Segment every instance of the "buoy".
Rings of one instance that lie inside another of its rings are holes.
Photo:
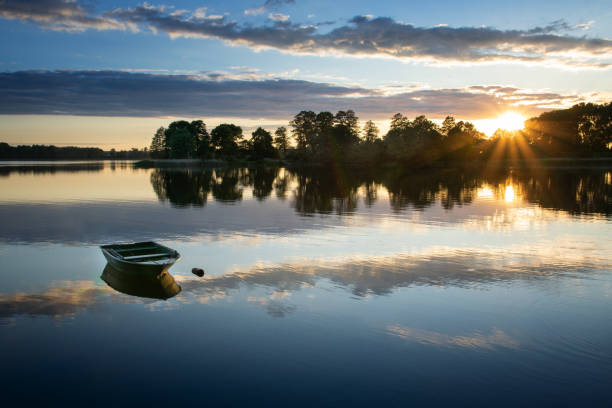
[[[199,268],[192,268],[192,273],[198,276],[199,277],[203,277],[205,272],[204,271],[203,269]]]

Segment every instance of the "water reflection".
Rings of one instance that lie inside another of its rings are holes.
[[[166,272],[157,279],[144,279],[129,277],[107,265],[101,277],[110,287],[102,287],[90,281],[72,281],[54,282],[50,288],[40,293],[0,293],[0,318],[10,318],[22,315],[63,316],[98,307],[118,292],[129,295],[120,297],[119,302],[139,302],[138,298],[167,299],[172,297],[179,302],[204,304],[223,299],[229,301],[235,297],[246,296],[247,303],[264,309],[271,317],[283,317],[296,311],[298,306],[290,300],[297,291],[311,291],[331,286],[355,299],[364,299],[370,296],[388,296],[403,288],[420,286],[442,288],[482,289],[501,284],[528,282],[532,286],[542,283],[549,284],[586,276],[609,266],[612,260],[609,254],[599,254],[595,249],[578,254],[564,248],[549,248],[524,246],[505,251],[485,251],[476,249],[462,251],[446,248],[435,248],[419,254],[400,254],[388,257],[373,257],[356,260],[311,260],[273,265],[259,265],[214,276],[199,278],[186,275],[173,276]],[[268,293],[254,295],[262,287]],[[421,340],[426,337],[420,332]],[[406,331],[401,337],[407,337]]]
[[[437,170],[415,174],[392,170],[350,170],[313,168],[294,170],[270,168],[249,169],[195,170],[176,170],[156,169],[151,176],[152,186],[160,200],[169,202],[177,206],[203,206],[211,193],[213,198],[221,202],[231,203],[242,200],[244,189],[251,186],[253,196],[259,200],[267,199],[274,189],[278,198],[285,198],[288,191],[292,189],[292,206],[299,215],[332,214],[344,215],[353,213],[358,209],[360,197],[368,208],[377,202],[381,191],[387,191],[391,208],[398,213],[411,209],[422,210],[438,203],[445,209],[472,204],[475,197],[495,199],[509,204],[523,201],[547,208],[566,211],[572,214],[612,214],[612,185],[606,182],[609,172],[595,170],[575,172],[540,169],[513,171],[466,172],[451,170]]]
[[[27,175],[51,175],[61,173],[92,172],[93,173],[102,171],[105,167],[105,163],[101,162],[91,162],[87,163],[79,162],[80,163],[52,164],[0,164],[0,177],[7,177],[12,174]],[[130,163],[113,163],[109,165],[114,168],[116,166],[122,168],[126,168],[132,164]]]
[[[101,278],[107,285],[102,286],[93,281],[54,281],[50,287],[43,291],[30,293],[26,292],[0,293],[0,320],[5,322],[20,316],[28,316],[32,317],[45,316],[57,318],[72,316],[90,310],[98,309],[108,302],[129,303],[148,303],[154,299],[168,299],[180,293],[181,288],[170,274],[166,272],[157,279],[140,279],[127,277],[108,265],[104,270]]]
[[[9,319],[18,316],[42,316],[57,317],[73,315],[86,309],[94,307],[99,304],[108,294],[108,289],[99,286],[90,281],[62,281],[60,282],[55,282],[53,286],[41,293],[29,293],[21,292],[0,294],[0,318],[5,319]]]
[[[81,174],[44,177],[23,176],[11,182],[5,180],[4,185],[10,198],[0,204],[0,219],[4,220],[0,233],[0,242],[65,242],[78,244],[151,239],[190,239],[203,234],[214,237],[236,234],[294,234],[309,230],[359,223],[363,225],[378,225],[381,230],[400,227],[399,223],[462,225],[482,229],[524,230],[562,218],[585,215],[606,221],[612,214],[612,186],[609,172],[596,170],[575,172],[546,170],[485,172],[481,173],[444,170],[407,174],[390,170],[354,171],[319,169],[234,168],[230,169],[158,169],[151,171],[127,169],[120,173],[105,171],[90,176]],[[170,208],[159,204],[155,199],[172,204]],[[10,186],[19,186],[19,191],[10,190]],[[320,215],[314,223],[310,217]]]
[[[181,288],[176,282],[174,278],[166,270],[157,276],[139,276],[122,272],[114,268],[107,263],[100,278],[104,281],[112,288],[119,292],[133,296],[156,299],[161,299],[165,300],[175,296],[181,291]]]
[[[452,347],[474,349],[483,349],[492,350],[500,347],[514,349],[519,348],[519,342],[498,328],[492,328],[490,333],[482,333],[478,332],[467,335],[459,335],[453,336],[448,334],[416,328],[412,328],[396,325],[391,325],[387,327],[387,331],[390,335],[398,337],[405,340],[426,345],[431,345],[439,347]]]
[[[597,256],[595,251],[590,255],[573,253],[561,248],[516,247],[511,251],[457,250],[439,247],[420,254],[399,254],[394,256],[335,261],[316,260],[268,266],[256,266],[246,270],[240,270],[217,276],[210,276],[205,279],[181,278],[183,292],[195,294],[206,302],[214,297],[219,298],[230,296],[230,291],[242,288],[268,287],[271,291],[269,300],[278,301],[289,297],[292,292],[315,287],[325,281],[333,283],[336,288],[342,288],[358,298],[364,298],[371,295],[386,296],[401,288],[413,286],[426,286],[472,288],[514,281],[528,281],[532,284],[542,281],[578,277],[589,271],[605,268],[611,262],[612,258]]]

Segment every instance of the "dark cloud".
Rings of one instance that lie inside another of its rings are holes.
[[[353,109],[361,114],[374,119],[387,118],[395,112],[441,116],[451,113],[458,116],[474,118],[496,113],[510,107],[510,103],[528,100],[533,107],[529,112],[537,112],[537,103],[549,104],[551,100],[558,101],[575,102],[577,98],[550,93],[531,93],[508,87],[475,87],[464,89],[393,89],[393,94],[387,94],[385,89],[373,89],[289,79],[258,79],[258,73],[247,73],[247,79],[229,79],[227,74],[213,72],[199,75],[164,75],[115,71],[20,71],[0,74],[0,114],[49,114],[109,116],[150,117],[156,116],[265,118],[284,120],[305,109],[335,111],[343,107]]]
[[[133,8],[117,9],[99,15],[75,2],[56,0],[37,0],[25,3],[12,0],[0,0],[0,17],[33,22],[50,28],[63,30],[104,29],[130,29],[135,31],[143,28],[164,32],[171,36],[214,38],[255,48],[270,48],[292,53],[315,54],[329,53],[360,56],[382,56],[408,60],[421,60],[432,63],[475,63],[505,61],[528,63],[544,63],[583,67],[608,67],[611,63],[612,40],[572,36],[560,33],[584,26],[571,26],[563,21],[556,21],[546,26],[525,30],[501,30],[489,27],[420,27],[400,22],[388,17],[371,18],[366,16],[354,16],[347,24],[323,34],[317,25],[304,25],[286,21],[275,21],[271,24],[257,26],[240,24],[224,15],[207,15],[205,9],[178,12],[162,6],[158,7],[145,4]],[[288,1],[268,1],[257,9],[262,10]]]
[[[118,21],[100,15],[96,15],[92,8],[74,1],[64,0],[30,0],[26,1],[18,0],[0,0],[0,17],[7,19],[17,19],[38,24],[44,27],[56,30],[77,31],[82,31],[86,29],[93,29],[104,30],[117,29],[121,30],[126,28],[125,24]]]

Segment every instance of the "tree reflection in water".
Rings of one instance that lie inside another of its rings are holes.
[[[375,204],[382,188],[388,193],[390,205],[394,211],[400,213],[407,209],[422,210],[438,203],[445,209],[471,204],[479,191],[486,187],[493,199],[504,200],[508,192],[525,201],[549,209],[566,211],[572,214],[612,214],[612,184],[607,170],[573,171],[545,169],[484,171],[432,170],[427,172],[411,173],[387,169],[364,170],[332,168],[283,169],[267,167],[255,168],[236,168],[195,170],[155,169],[151,175],[151,184],[159,199],[180,207],[205,205],[211,193],[218,202],[231,203],[242,200],[244,188],[251,188],[253,196],[261,202],[274,192],[277,198],[283,200],[291,196],[291,204],[299,215],[330,214],[347,215],[355,212],[361,196],[365,205],[369,207]]]

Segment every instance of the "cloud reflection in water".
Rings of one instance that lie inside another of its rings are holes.
[[[444,333],[414,328],[410,328],[397,325],[389,325],[387,329],[388,334],[401,338],[405,340],[426,345],[432,345],[444,347],[453,347],[475,349],[485,349],[492,350],[497,347],[501,347],[515,349],[519,347],[519,342],[498,328],[492,328],[490,334],[485,334],[477,332],[469,335],[462,335],[452,336]]]
[[[183,291],[169,302],[190,303],[208,303],[212,300],[230,299],[243,293],[249,303],[265,308],[271,316],[282,317],[297,310],[298,306],[288,301],[291,294],[297,291],[324,287],[328,283],[358,298],[393,295],[398,289],[417,286],[454,287],[468,289],[479,288],[519,281],[529,281],[530,285],[543,280],[561,280],[565,278],[588,277],[591,271],[607,268],[612,261],[608,256],[591,256],[587,253],[576,254],[563,248],[545,250],[541,248],[519,247],[505,251],[459,250],[439,247],[421,253],[347,260],[317,260],[311,259],[275,265],[259,265],[215,276],[207,276],[203,279],[182,275],[173,276]],[[57,283],[42,293],[16,293],[0,294],[0,317],[9,318],[21,315],[36,316],[71,316],[86,310],[94,309],[107,302],[152,304],[154,300],[122,295],[107,287],[88,281],[66,281]],[[257,288],[264,288],[269,291],[269,296],[265,297],[251,295]]]

